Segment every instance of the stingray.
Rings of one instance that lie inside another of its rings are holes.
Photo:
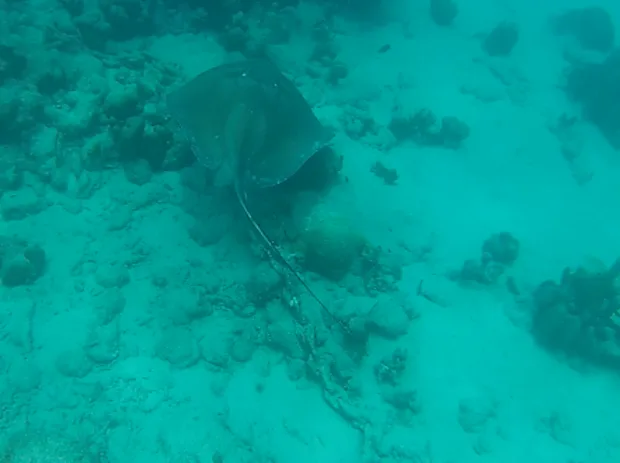
[[[247,203],[248,195],[257,190],[276,186],[288,180],[318,151],[329,143],[331,137],[315,116],[310,106],[292,82],[283,75],[274,64],[266,60],[255,59],[221,65],[202,73],[168,96],[167,103],[170,113],[184,131],[198,160],[207,167],[218,172],[219,181],[232,184],[243,212],[265,245],[269,255],[287,269],[329,315],[329,310],[290,263],[284,258],[278,247],[253,217]]]

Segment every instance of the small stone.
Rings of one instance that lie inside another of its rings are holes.
[[[59,355],[56,361],[56,367],[59,373],[63,374],[64,376],[78,378],[83,378],[89,374],[92,370],[92,364],[85,354],[81,351],[75,349],[66,351]]]
[[[230,358],[230,353],[231,345],[230,340],[227,336],[217,335],[207,335],[199,341],[199,347],[203,358],[207,363],[208,367],[216,370],[225,369],[228,365]]]
[[[18,256],[5,265],[3,270],[2,281],[3,285],[9,287],[14,287],[28,285],[34,282],[37,277],[35,269],[30,261],[29,261],[23,256]]]
[[[0,278],[5,286],[12,287],[30,284],[43,275],[46,267],[46,258],[44,250],[38,246],[29,246],[26,242],[15,237],[2,237],[0,240]]]
[[[20,220],[25,218],[30,215],[38,213],[42,208],[42,203],[35,191],[31,188],[24,188],[17,191],[7,192],[3,195],[0,204],[0,209],[5,220]]]
[[[256,349],[255,343],[250,339],[244,336],[241,336],[232,343],[230,351],[231,358],[236,361],[240,363],[244,363],[250,361]]]
[[[287,375],[291,381],[298,381],[304,377],[305,375],[306,366],[304,362],[300,359],[290,359],[287,363]]]
[[[101,286],[108,289],[117,287],[119,288],[128,284],[130,280],[130,276],[128,271],[124,266],[108,264],[99,267],[95,275],[96,282]]]
[[[96,364],[105,365],[110,364],[118,358],[119,352],[119,340],[120,336],[118,324],[110,324],[108,325],[95,327],[89,334],[85,347],[86,354],[89,359]]]
[[[481,432],[489,421],[495,414],[495,406],[492,401],[485,397],[469,397],[460,400],[458,407],[458,422],[464,432],[469,434]]]
[[[119,120],[125,120],[130,117],[136,115],[138,111],[138,104],[139,100],[138,87],[135,85],[127,85],[127,86],[115,88],[106,95],[103,104],[103,110],[108,117]]]
[[[184,323],[188,323],[208,317],[214,313],[214,309],[212,304],[207,297],[199,296],[187,299],[178,309],[180,317],[179,317]]]
[[[184,368],[192,366],[199,360],[200,354],[198,347],[190,331],[180,328],[174,328],[166,331],[157,344],[156,348],[156,352],[159,358],[168,362],[174,366]]]
[[[108,223],[108,229],[111,231],[116,231],[125,230],[131,221],[132,219],[132,212],[131,208],[127,207],[120,207],[110,215],[107,221]]]
[[[143,185],[147,183],[151,180],[152,176],[152,172],[151,167],[147,160],[143,159],[139,159],[125,163],[124,168],[125,175],[128,181],[134,184],[139,186]]]
[[[93,305],[96,315],[99,324],[104,325],[111,323],[123,310],[127,301],[120,289],[116,288],[111,288],[96,296],[93,301]]]
[[[518,41],[519,33],[516,24],[508,22],[503,22],[495,27],[483,42],[483,48],[489,56],[508,56]]]
[[[223,215],[209,217],[208,220],[198,220],[189,228],[189,235],[199,246],[206,247],[216,244],[228,234],[232,224],[230,215],[221,214]]]
[[[402,295],[394,296],[381,296],[368,315],[367,327],[372,331],[380,335],[389,339],[395,339],[406,334],[410,325],[412,317],[416,316],[413,309]]]
[[[46,265],[46,256],[45,252],[41,247],[37,245],[32,245],[34,246],[29,246],[25,249],[23,254],[26,259],[30,262],[32,266],[37,278],[43,275]]]

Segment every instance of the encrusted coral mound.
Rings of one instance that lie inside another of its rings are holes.
[[[606,364],[620,369],[620,259],[608,268],[599,262],[581,266],[575,270],[565,269],[560,282],[546,281],[539,285],[533,294],[535,307],[533,322],[533,333],[538,340],[547,347],[572,355],[576,355],[591,361]]]
[[[31,245],[19,239],[17,238],[0,238],[0,275],[3,286],[14,287],[32,284],[45,273],[47,259],[45,251],[39,245]]]
[[[329,279],[337,281],[343,278],[349,271],[355,262],[361,255],[362,251],[366,245],[366,241],[362,234],[343,216],[325,211],[321,211],[312,215],[307,222],[306,226],[300,236],[300,246],[304,265],[306,269],[317,273]]]

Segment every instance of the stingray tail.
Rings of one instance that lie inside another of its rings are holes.
[[[253,227],[265,243],[269,254],[284,266],[295,277],[311,296],[329,316],[332,316],[331,312],[318,296],[314,292],[301,276],[284,257],[278,248],[255,220],[247,207],[246,199],[241,188],[238,184],[235,184],[235,189],[238,200],[247,218],[251,223]]]

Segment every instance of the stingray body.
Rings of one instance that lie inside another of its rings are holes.
[[[297,172],[309,158],[329,142],[330,136],[318,120],[309,105],[291,81],[284,76],[271,62],[263,60],[248,60],[223,65],[207,70],[168,96],[168,106],[172,115],[185,131],[197,159],[208,168],[218,170],[218,176],[233,184],[239,202],[246,216],[266,246],[271,256],[282,264],[305,288],[312,297],[329,313],[326,307],[287,260],[253,217],[247,205],[248,194],[257,189],[272,187],[284,182]]]

